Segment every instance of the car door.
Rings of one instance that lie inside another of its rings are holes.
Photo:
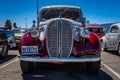
[[[117,44],[118,44],[119,38],[118,26],[116,25],[112,26],[111,26],[110,30],[109,30],[107,34],[106,32],[106,47],[109,48],[116,48]]]

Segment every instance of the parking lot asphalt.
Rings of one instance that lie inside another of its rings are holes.
[[[88,73],[84,63],[69,63],[60,65],[56,64],[46,63],[40,63],[37,65],[36,66],[32,72],[28,73],[22,73],[21,69],[20,68],[19,59],[17,58],[18,52],[19,51],[15,49],[11,49],[13,50],[10,50],[8,56],[5,58],[0,58],[0,80],[120,80],[120,56],[117,55],[117,52],[113,51],[106,51],[108,52],[102,51],[102,57],[101,68],[98,74],[95,75]]]

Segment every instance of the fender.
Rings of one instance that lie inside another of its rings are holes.
[[[90,32],[88,36],[89,41],[90,39],[91,44],[95,46],[96,49],[100,49],[100,44],[98,36],[92,32]]]
[[[28,32],[24,34],[20,40],[19,47],[19,52],[21,55],[21,48],[22,46],[26,46],[33,45],[34,41],[35,40],[31,37],[30,32]]]

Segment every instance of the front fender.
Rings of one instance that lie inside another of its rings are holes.
[[[95,48],[99,50],[100,48],[100,42],[98,37],[95,33],[91,32],[90,32],[88,36],[88,38],[90,42],[94,47]]]

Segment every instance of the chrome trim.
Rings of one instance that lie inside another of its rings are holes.
[[[59,55],[57,56],[61,57],[62,51],[62,22],[61,17],[58,21],[58,27],[57,25],[58,29],[58,37],[59,35],[58,40],[58,44],[59,46],[58,50],[59,54],[58,52]]]
[[[70,53],[68,57],[70,57],[72,51],[73,45],[74,36],[73,27],[71,23],[72,35],[72,41]]]
[[[56,20],[57,22],[57,26],[56,24],[57,30],[57,48],[60,48],[59,47],[59,41],[58,43],[59,35],[59,26],[58,28],[59,24],[59,22],[60,21]],[[57,57],[59,57],[59,50],[57,49]]]
[[[85,56],[74,58],[76,57],[66,58],[53,58],[47,57],[33,56],[18,56],[18,58],[22,61],[35,62],[95,62],[100,60],[101,58],[101,56]]]
[[[58,54],[57,52],[57,57],[60,57],[61,53],[61,32],[60,34],[61,30],[61,19],[59,20],[57,20],[57,26],[55,27],[59,28],[57,30],[57,39],[58,37],[57,42],[57,46],[58,50],[57,48]]]
[[[63,19],[62,21],[60,17],[59,23],[60,21],[60,25],[58,25],[62,28],[60,28],[61,30],[59,36],[60,34],[60,49],[61,47],[60,52],[60,56],[61,58],[63,54],[61,53],[63,53],[62,50],[63,49],[62,46],[63,44],[62,43],[63,35],[62,37],[63,28],[62,23],[63,25]]]

